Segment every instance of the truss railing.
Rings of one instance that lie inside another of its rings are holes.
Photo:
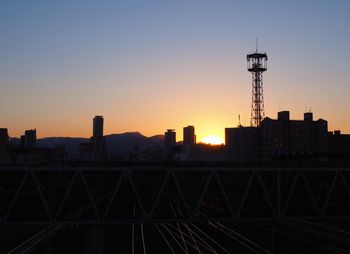
[[[0,171],[0,225],[55,225],[78,224],[102,224],[145,223],[187,221],[191,222],[202,221],[227,221],[234,222],[274,220],[286,220],[298,218],[309,219],[350,219],[350,169],[345,168],[203,168],[139,167],[72,167],[66,168],[42,167],[24,168],[2,167]]]

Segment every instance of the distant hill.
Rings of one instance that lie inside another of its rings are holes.
[[[115,155],[125,155],[136,149],[142,150],[151,147],[161,147],[163,143],[164,137],[163,135],[159,135],[150,137],[147,137],[138,132],[128,132],[121,134],[113,134],[105,136],[106,140],[107,149],[110,154]]]
[[[105,135],[107,149],[109,154],[114,155],[126,155],[136,149],[142,150],[153,147],[162,147],[163,145],[164,135],[158,135],[147,137],[138,132],[126,132],[128,133],[116,134]],[[89,142],[89,138],[60,137],[59,137],[46,137],[48,138],[37,139],[37,147],[47,148],[54,147],[60,145],[65,144],[68,152],[71,154],[77,153],[79,148],[79,144],[82,143]],[[19,146],[19,138],[11,138],[11,143],[15,146]]]

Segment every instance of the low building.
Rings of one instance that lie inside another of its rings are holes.
[[[66,162],[66,152],[64,147],[56,147],[54,148],[35,148],[31,149],[21,148],[13,148],[10,153],[11,157],[9,164],[16,165],[59,165]]]
[[[313,120],[313,114],[310,112],[304,113],[304,120],[290,120],[289,111],[283,111],[278,113],[278,118],[276,119],[265,118],[261,123],[262,133],[262,147],[264,158],[285,157],[306,157],[310,156],[315,157],[327,155],[329,151],[328,136],[328,125],[327,121],[323,119]]]
[[[266,160],[279,157],[316,157],[325,156],[329,153],[328,132],[328,125],[327,121],[323,119],[313,120],[313,114],[310,112],[304,113],[304,120],[291,120],[289,111],[282,111],[278,113],[277,119],[273,119],[266,117],[261,123],[260,128],[262,158]],[[244,127],[240,126],[236,128],[225,128],[225,141],[226,151],[229,159],[237,161],[249,161],[257,159],[258,132],[256,127]]]
[[[251,161],[257,159],[257,149],[256,151],[257,143],[257,129],[254,127],[246,127],[240,126],[236,128],[225,128],[225,145],[227,158],[230,160],[239,161]]]
[[[342,134],[340,130],[337,130],[333,132],[329,132],[329,144],[330,156],[333,158],[345,158],[349,159],[350,157],[350,134]]]

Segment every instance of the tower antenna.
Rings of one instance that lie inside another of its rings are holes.
[[[258,37],[256,37],[256,54],[258,51]]]

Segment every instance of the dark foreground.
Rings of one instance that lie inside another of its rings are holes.
[[[281,253],[285,254],[292,253],[350,253],[350,228],[349,224],[341,221],[325,222],[318,221],[310,222],[302,220],[276,223],[239,224],[210,222],[206,223],[168,223],[125,225],[111,225],[95,227],[91,226],[66,226],[57,231],[54,235],[36,244],[24,253],[70,253],[74,254],[85,253],[212,253]],[[9,227],[0,227],[1,239],[0,253],[7,253],[13,249],[13,253],[21,253],[21,249],[16,250],[13,246],[19,246],[42,230],[43,228],[24,227],[18,228]],[[105,247],[99,249],[101,241]]]

